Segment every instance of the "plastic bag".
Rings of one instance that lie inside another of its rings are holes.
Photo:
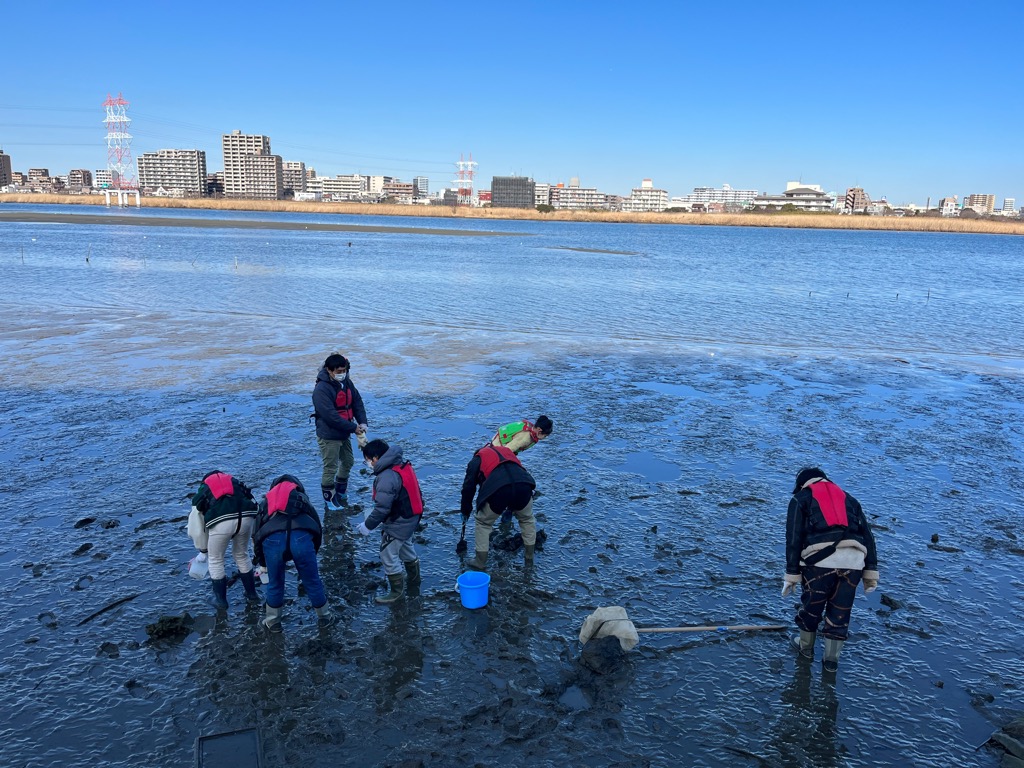
[[[357,444],[360,449],[364,448],[369,442],[368,434],[365,432],[357,435]]]
[[[200,552],[189,562],[189,575],[193,578],[199,580],[205,579],[208,575],[209,571],[208,559],[206,553]]]
[[[187,532],[197,550],[206,550],[208,547],[208,536],[205,525],[205,520],[202,513],[193,505],[188,518]]]

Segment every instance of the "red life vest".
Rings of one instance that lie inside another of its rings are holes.
[[[211,475],[202,481],[207,485],[215,499],[219,499],[226,495],[233,495],[234,491],[232,476],[225,473],[218,472]]]
[[[298,487],[295,483],[288,481],[284,481],[271,488],[267,495],[267,504],[268,516],[272,516],[276,513],[282,511],[287,507],[290,495],[293,490]]]
[[[521,466],[521,462],[511,449],[505,446],[496,447],[489,444],[477,452],[481,460],[480,471],[485,480],[501,463],[512,462]]]
[[[846,494],[839,486],[826,479],[809,485],[813,497],[822,511],[826,525],[830,527],[837,526],[848,527],[848,522],[845,502]]]
[[[388,517],[389,519],[396,514],[402,517],[421,515],[424,508],[422,497],[418,481],[411,463],[407,461],[401,465],[389,467],[401,477],[401,488]],[[375,501],[376,493],[376,482],[372,492],[372,497]],[[412,514],[402,514],[403,509]]]
[[[351,389],[342,384],[340,389],[335,398],[335,407],[340,417],[344,420],[349,421],[353,419],[352,399],[353,400]]]

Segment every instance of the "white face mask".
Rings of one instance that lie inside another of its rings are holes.
[[[374,468],[374,464],[369,460],[368,459],[365,463],[368,469],[372,472]]]

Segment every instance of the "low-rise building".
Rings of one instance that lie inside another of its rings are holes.
[[[608,196],[594,188],[582,188],[576,178],[568,186],[561,184],[551,187],[550,192],[551,205],[556,209],[563,210],[609,210]]]
[[[865,193],[864,188],[847,188],[843,208],[843,212],[852,213],[865,212],[871,202],[870,197]]]
[[[779,210],[788,205],[792,206],[798,210],[809,212],[823,212],[832,211],[836,198],[825,193],[819,185],[805,185],[800,182],[788,182],[786,190],[782,194],[776,195],[765,194],[756,196],[751,204],[756,208],[771,209]]]
[[[960,209],[958,203],[958,198],[955,196],[942,198],[938,204],[938,209],[942,217],[955,217],[959,216]]]
[[[700,203],[706,205],[710,203],[723,203],[726,210],[741,210],[751,204],[758,194],[757,190],[742,190],[734,189],[728,184],[723,184],[722,188],[702,187],[695,187],[690,194],[683,196],[670,198],[669,207],[690,208],[696,203]]]

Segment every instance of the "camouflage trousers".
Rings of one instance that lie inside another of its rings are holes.
[[[802,584],[801,607],[797,614],[795,622],[800,629],[810,632],[819,632],[819,625],[824,618],[824,624],[820,629],[822,636],[839,640],[847,639],[852,608],[858,585],[861,579],[862,571],[849,569],[831,569],[812,566],[805,566],[802,571]]]

